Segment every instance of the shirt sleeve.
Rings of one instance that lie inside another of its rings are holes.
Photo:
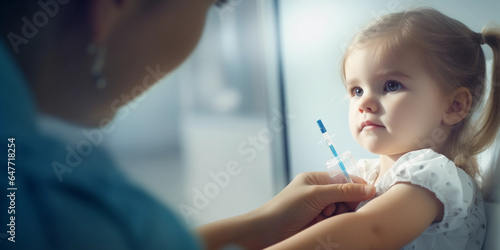
[[[469,208],[473,200],[475,185],[474,181],[453,163],[443,155],[437,153],[430,149],[421,150],[410,152],[402,156],[389,171],[386,176],[382,181],[384,182],[381,186],[387,189],[398,183],[403,182],[409,183],[423,187],[434,193],[444,206],[444,212],[443,219],[439,222],[431,224],[424,232],[424,234],[432,234],[441,233],[454,230],[463,225],[467,216]]]

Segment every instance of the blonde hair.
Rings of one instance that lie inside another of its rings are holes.
[[[345,63],[351,52],[360,48],[366,48],[368,44],[375,59],[379,59],[383,54],[392,53],[401,56],[405,53],[415,51],[430,74],[440,82],[443,93],[452,93],[460,87],[468,88],[472,96],[470,112],[462,121],[454,126],[446,142],[448,148],[442,153],[473,178],[477,178],[479,173],[476,156],[493,143],[500,124],[500,31],[498,27],[485,29],[480,33],[476,33],[460,22],[447,16],[432,8],[420,8],[386,15],[372,22],[354,37],[344,55],[341,72],[345,83]],[[481,105],[481,101],[484,97],[485,87],[486,65],[482,44],[488,44],[493,49],[493,63],[491,91],[483,113],[478,120],[472,119],[472,115]]]

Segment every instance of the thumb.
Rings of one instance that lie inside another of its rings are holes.
[[[346,183],[342,184],[337,184],[323,185],[317,186],[317,190],[316,195],[320,202],[324,205],[328,205],[332,203],[343,202],[357,202],[367,200],[373,197],[376,191],[375,187],[371,185],[350,183]]]

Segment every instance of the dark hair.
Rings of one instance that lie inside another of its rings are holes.
[[[32,57],[37,55],[39,51],[39,44],[47,36],[54,36],[54,29],[60,33],[67,34],[76,30],[85,32],[84,31],[88,30],[88,5],[90,1],[86,0],[51,0],[47,1],[27,0],[10,0],[0,2],[0,31],[6,44],[12,48],[13,52],[22,56],[28,56]]]

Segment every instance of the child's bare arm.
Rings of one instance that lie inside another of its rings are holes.
[[[338,215],[323,221],[282,242],[270,247],[270,249],[321,249],[330,247],[332,249],[399,249],[417,237],[434,221],[442,216],[443,206],[433,193],[424,188],[415,185],[404,183],[400,183],[395,185],[385,193],[367,204],[356,212]]]

